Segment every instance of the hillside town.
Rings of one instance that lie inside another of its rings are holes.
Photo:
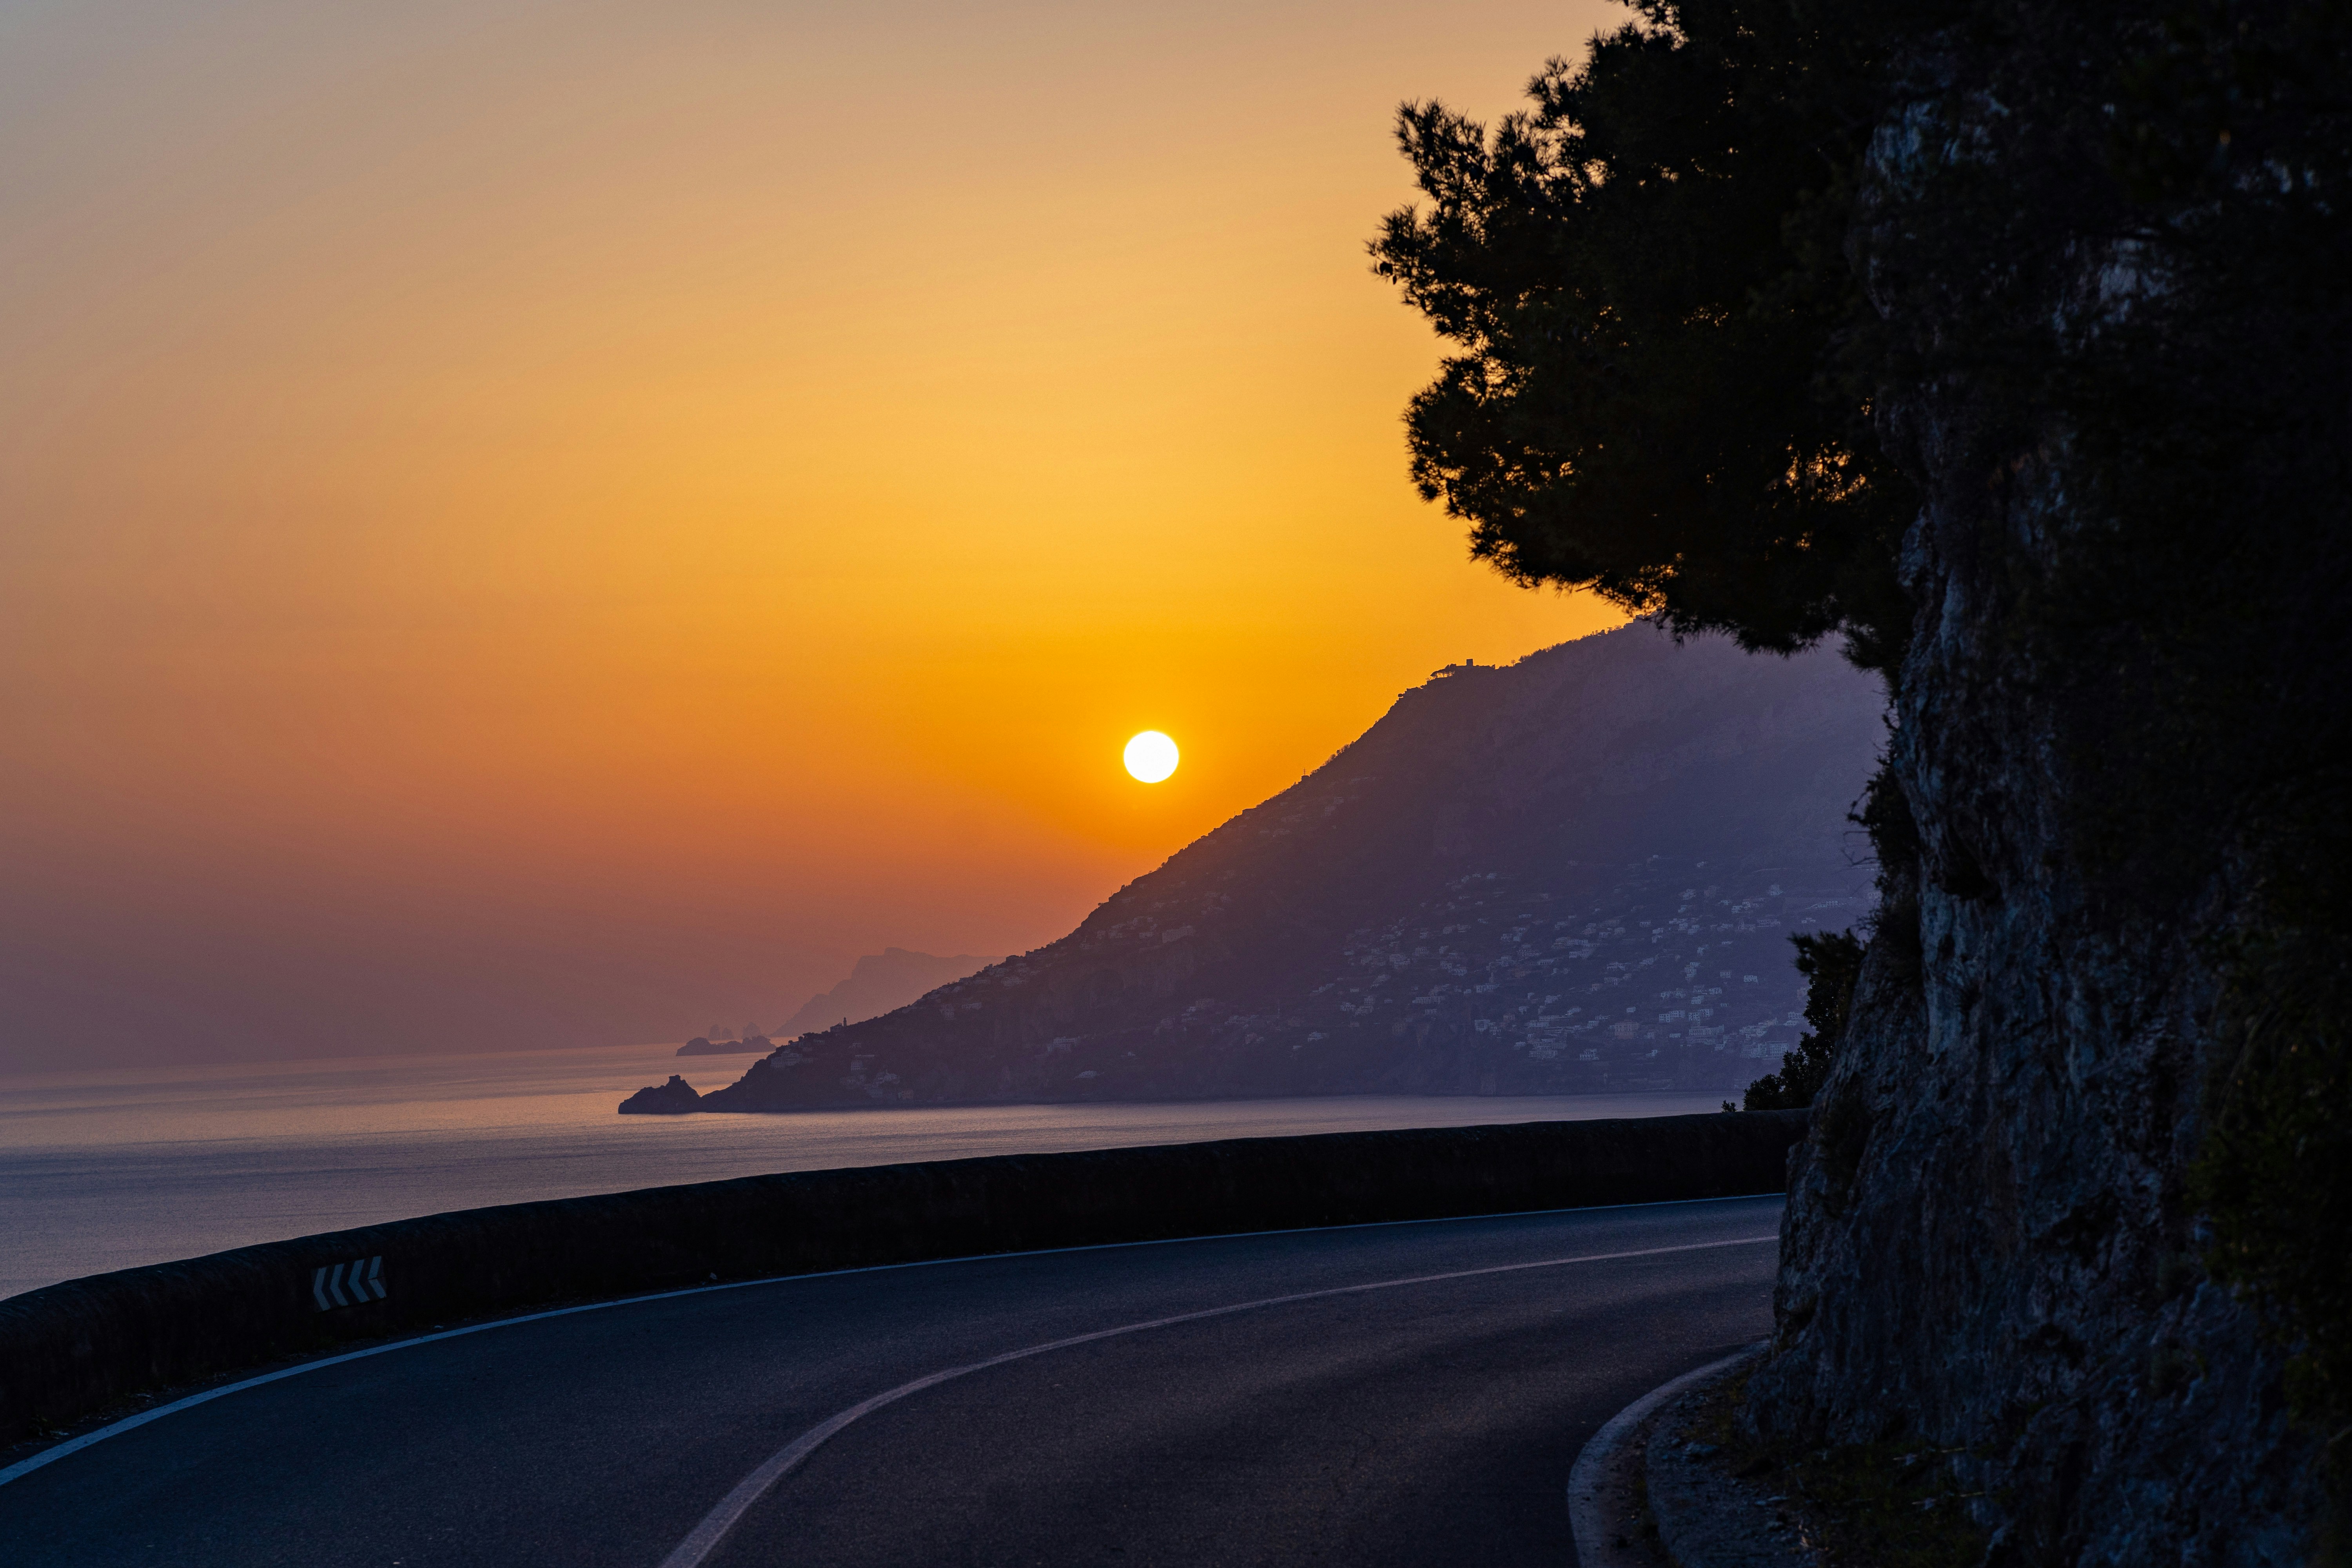
[[[1778,1066],[1802,1029],[1803,983],[1791,963],[1790,935],[1853,927],[1866,914],[1866,898],[1853,888],[1804,887],[1757,873],[1656,859],[1631,868],[1600,896],[1574,900],[1501,870],[1466,875],[1385,923],[1356,929],[1295,996],[1242,1012],[1202,995],[1169,1009],[1150,1029],[1156,1041],[1209,1052],[1284,1052],[1305,1058],[1361,1054],[1369,1038],[1472,1052],[1482,1064],[1470,1093],[1539,1093],[1653,1090],[1735,1090]],[[1189,942],[1223,910],[1148,909],[1078,940],[1103,951]],[[1027,984],[1026,963],[1016,958],[923,999],[941,1021],[975,1019]],[[1118,1077],[1143,1055],[1130,1044],[1113,1060],[1077,1069],[1076,1082]],[[1050,1058],[1093,1057],[1086,1036],[1063,1036],[1040,1046]],[[889,1098],[877,1062],[849,1074]]]

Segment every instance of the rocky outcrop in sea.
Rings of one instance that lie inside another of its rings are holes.
[[[664,1085],[641,1089],[620,1104],[617,1110],[622,1114],[669,1114],[693,1111],[700,1109],[703,1097],[680,1076],[672,1075]]]

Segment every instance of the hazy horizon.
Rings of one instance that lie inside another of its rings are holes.
[[[613,1106],[646,1078],[675,1071],[712,1089],[740,1072],[740,1058],[671,1058],[660,1047],[604,1047],[531,1053],[107,1069],[0,1080],[0,1181],[14,1200],[0,1215],[0,1298],[72,1278],[312,1233],[467,1208],[794,1170],[1401,1126],[1457,1126],[1702,1111],[1712,1108],[1704,1093],[1646,1093],[1493,1098],[1366,1095],[1317,1098],[902,1108],[688,1118],[616,1117]]]
[[[1389,128],[1398,100],[1433,94],[1488,117],[1517,108],[1529,69],[1623,16],[1614,5],[1267,7],[1106,12],[1078,6],[299,7],[273,1],[187,12],[148,4],[20,9],[0,19],[0,206],[12,219],[0,361],[0,664],[11,760],[0,784],[0,1070],[540,1048],[686,1038],[718,1018],[772,1021],[881,948],[1018,953],[1059,935],[1124,881],[1319,763],[1438,665],[1511,659],[1620,618],[1592,600],[1519,591],[1466,559],[1459,530],[1409,487],[1398,415],[1439,354],[1426,325],[1369,271],[1363,243],[1412,189]],[[1176,736],[1184,764],[1165,785],[1128,779],[1118,747],[1147,727]]]

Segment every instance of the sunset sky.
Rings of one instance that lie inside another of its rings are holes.
[[[1038,945],[1196,835],[1315,767],[1439,664],[1504,660],[1615,622],[1594,602],[1514,589],[1467,561],[1461,530],[1409,488],[1399,415],[1440,349],[1366,263],[1364,241],[1412,189],[1389,127],[1398,100],[1433,95],[1488,117],[1517,106],[1526,78],[1624,13],[1603,4],[832,5],[75,4],[0,8],[0,1068],[653,1040],[783,1016],[882,945],[992,953]],[[1173,735],[1184,763],[1162,785],[1129,778],[1120,746],[1144,728]]]

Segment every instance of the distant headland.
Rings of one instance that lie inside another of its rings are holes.
[[[703,1037],[696,1037],[679,1047],[675,1055],[682,1057],[741,1054],[768,1051],[773,1047],[774,1043],[766,1034],[748,1033],[740,1038],[715,1040]]]
[[[863,1022],[900,1008],[941,985],[953,983],[1003,962],[1001,957],[963,954],[940,955],[889,946],[882,953],[861,956],[844,981],[808,1000],[773,1033],[778,1038],[748,1024],[739,1037],[721,1039],[719,1028],[685,1042],[675,1054],[682,1058],[767,1052],[808,1032]]]

